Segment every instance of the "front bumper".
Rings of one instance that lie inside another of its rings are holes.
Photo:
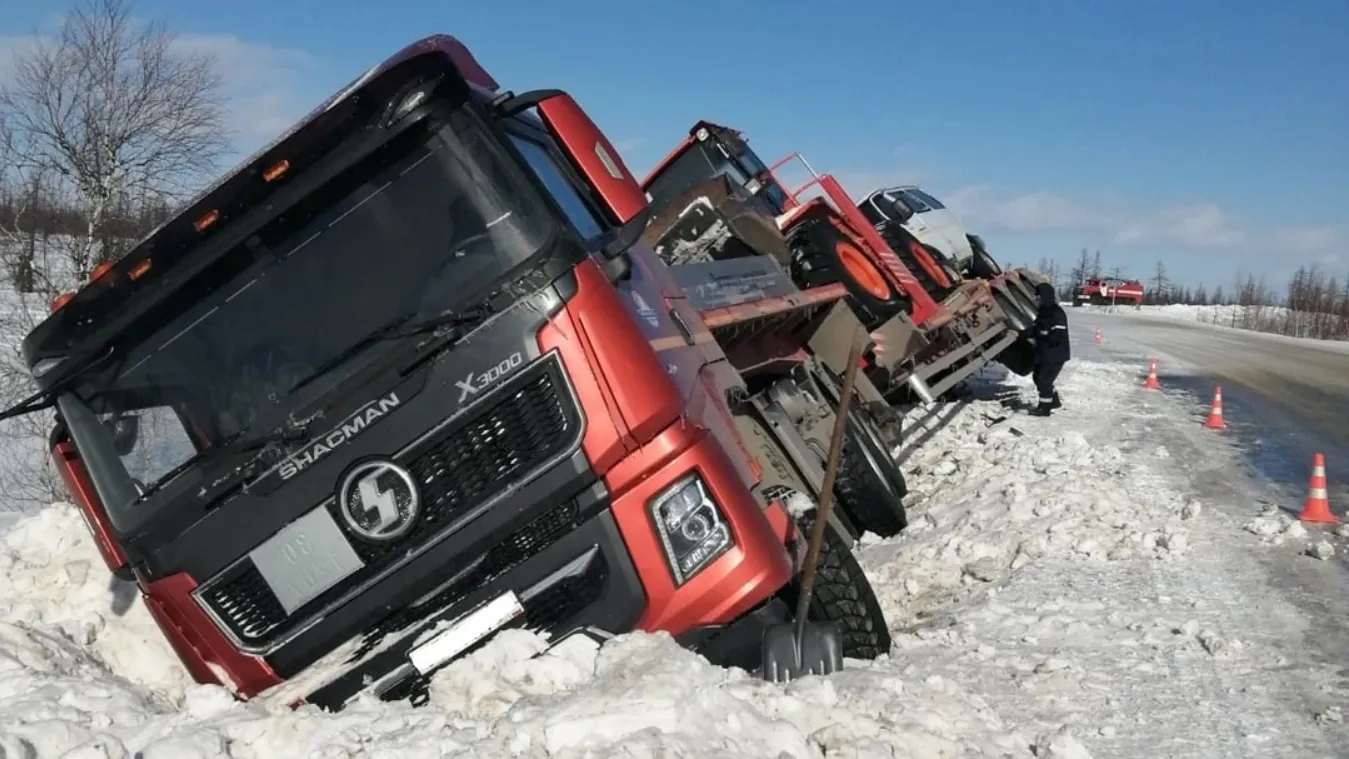
[[[354,599],[367,616],[372,603],[385,609],[375,624],[354,625],[339,612],[319,623],[333,633],[356,628],[364,632],[317,661],[286,662],[275,653],[270,659],[285,682],[263,696],[289,704],[299,700],[337,710],[365,691],[390,699],[422,699],[433,671],[470,651],[500,629],[519,627],[559,637],[579,628],[592,627],[619,634],[635,629],[667,631],[677,636],[697,627],[729,628],[748,616],[750,631],[762,608],[790,578],[793,567],[783,542],[717,442],[704,431],[677,422],[622,465],[646,475],[615,498],[599,483],[552,509],[533,507],[531,520],[502,539],[455,546],[453,540],[414,559],[381,592]],[[656,494],[695,471],[720,507],[734,535],[735,546],[676,588],[647,509]],[[423,673],[414,668],[409,654],[429,638],[429,629],[463,619],[509,592],[519,599],[524,614],[491,629]],[[688,644],[734,664],[739,660],[693,635]]]
[[[644,591],[612,516],[601,501],[594,499],[588,509],[581,499],[575,499],[541,515],[513,538],[489,549],[473,572],[455,577],[440,588],[422,586],[423,595],[366,630],[359,638],[333,652],[282,687],[292,695],[328,709],[338,709],[366,690],[388,700],[411,698],[415,704],[424,694],[428,676],[413,668],[408,654],[427,638],[426,631],[461,618],[503,594],[514,593],[525,612],[497,629],[524,628],[556,636],[586,625],[606,630],[630,630],[645,607]],[[579,517],[584,521],[557,540],[487,582],[479,582],[485,570],[509,561],[518,544],[529,539],[525,531],[544,529],[543,522],[556,522]],[[322,673],[336,670],[340,673],[322,680]],[[453,659],[471,651],[472,647],[456,653]]]

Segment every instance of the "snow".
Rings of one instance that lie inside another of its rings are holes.
[[[577,640],[551,650],[533,634],[511,631],[434,678],[429,707],[363,701],[339,714],[233,701],[223,689],[188,683],[139,600],[111,581],[74,507],[60,503],[18,520],[0,542],[0,756],[190,759],[197,757],[922,757],[1308,757],[1332,755],[1344,741],[1343,696],[1328,669],[1298,652],[1311,624],[1304,613],[1269,585],[1263,561],[1333,567],[1333,536],[1243,498],[1239,471],[1220,472],[1233,491],[1215,491],[1196,482],[1195,452],[1224,444],[1175,411],[1177,400],[1139,390],[1138,367],[1081,357],[1067,367],[1059,386],[1067,406],[1049,419],[1028,418],[998,401],[1029,398],[1027,382],[986,377],[973,400],[914,411],[905,425],[910,446],[898,452],[910,482],[911,529],[896,539],[865,536],[859,555],[890,618],[895,644],[891,654],[875,662],[850,661],[842,673],[780,686],[712,666],[659,633],[622,635],[597,650]]]

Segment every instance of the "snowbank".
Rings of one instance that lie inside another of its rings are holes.
[[[334,716],[309,708],[291,712],[235,703],[222,689],[188,684],[139,601],[128,604],[109,591],[109,580],[74,508],[60,503],[22,521],[1,540],[0,615],[0,756],[51,756],[168,759],[299,756],[441,757],[446,756],[559,757],[612,755],[682,757],[952,756],[973,755],[1029,757],[1029,740],[1005,725],[983,700],[939,677],[925,679],[899,674],[893,662],[860,663],[828,680],[812,679],[784,687],[766,684],[742,672],[714,668],[664,635],[626,635],[598,652],[578,644],[537,657],[545,642],[528,633],[509,634],[444,672],[433,682],[431,707],[419,709],[371,701]]]
[[[662,635],[625,635],[597,651],[579,644],[540,655],[545,642],[527,633],[507,634],[437,676],[426,708],[365,701],[336,716],[306,708],[293,712],[233,702],[222,689],[187,684],[140,604],[110,593],[107,575],[73,508],[60,504],[20,521],[0,545],[0,755],[173,759],[204,757],[718,757],[1059,757],[1183,755],[1229,757],[1246,745],[1220,719],[1241,719],[1248,734],[1298,736],[1275,689],[1252,697],[1238,679],[1269,661],[1254,634],[1231,628],[1248,610],[1224,583],[1250,584],[1226,560],[1232,539],[1203,539],[1204,507],[1187,494],[1166,448],[1153,442],[1129,451],[1119,429],[1140,418],[1136,368],[1078,360],[1071,364],[1060,386],[1068,406],[1051,419],[1028,419],[989,399],[913,414],[906,429],[920,449],[901,452],[911,488],[911,529],[895,540],[866,536],[860,555],[891,620],[896,646],[877,662],[852,662],[845,672],[782,686],[711,666]],[[1184,740],[1226,729],[1202,751],[1190,751]],[[1289,619],[1287,609],[1268,608],[1259,619]],[[1201,691],[1208,706],[1192,705]]]

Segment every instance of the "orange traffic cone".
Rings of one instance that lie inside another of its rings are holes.
[[[1099,328],[1096,328],[1094,336],[1094,342],[1098,345],[1102,344],[1102,336],[1101,332]]]
[[[1225,429],[1223,414],[1222,393],[1220,385],[1215,390],[1210,412],[1206,421],[1203,426],[1208,429],[1221,430]]]
[[[1339,520],[1331,511],[1327,495],[1327,487],[1323,454],[1318,452],[1314,455],[1312,472],[1309,484],[1309,494],[1304,504],[1304,508],[1298,517],[1299,521],[1330,524],[1337,524]]]
[[[1161,387],[1156,374],[1157,361],[1154,357],[1151,361],[1147,378],[1143,388],[1147,389],[1161,389]]]

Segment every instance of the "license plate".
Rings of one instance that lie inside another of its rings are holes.
[[[363,563],[325,508],[317,508],[284,527],[275,535],[253,550],[249,556],[261,576],[289,615],[348,576],[363,567]]]
[[[507,592],[458,619],[447,628],[425,642],[409,651],[408,656],[410,662],[419,673],[426,674],[452,659],[524,613],[524,609],[515,593]]]

